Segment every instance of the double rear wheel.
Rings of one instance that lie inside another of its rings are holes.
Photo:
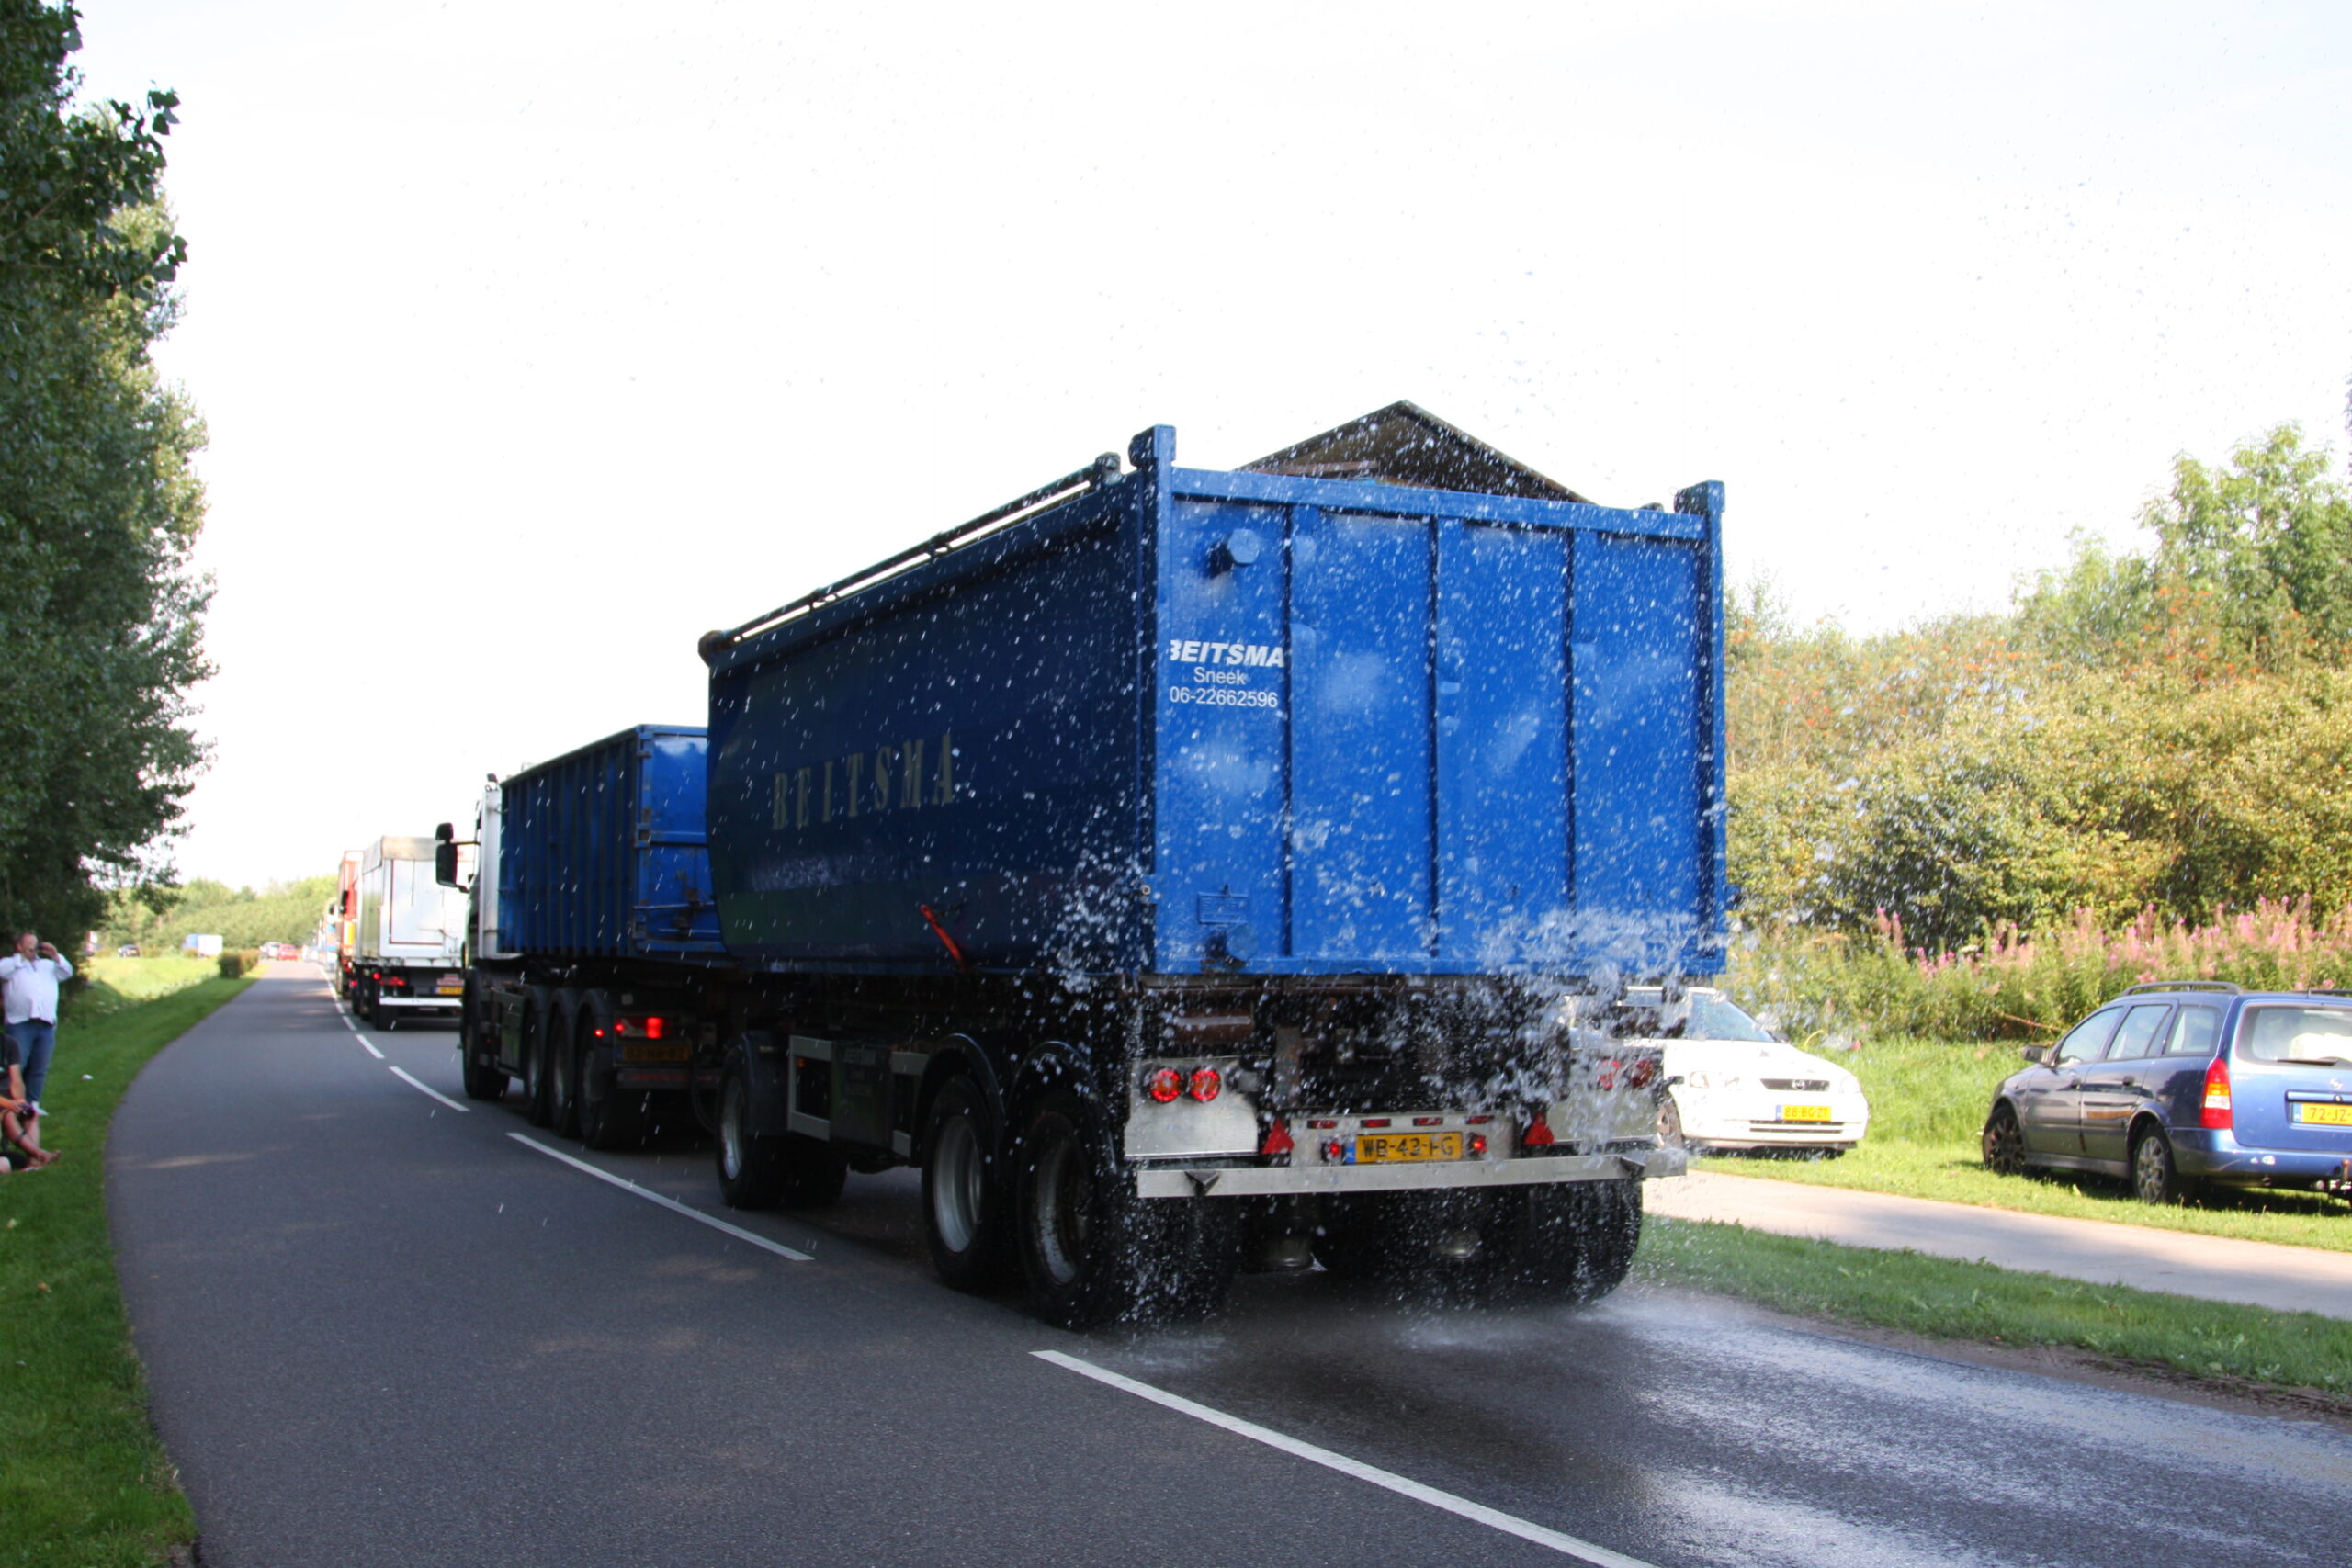
[[[1118,1155],[1115,1131],[1097,1106],[1062,1090],[1044,1097],[1031,1111],[1018,1147],[1014,1186],[1015,1241],[1032,1306],[1047,1321],[1071,1328],[1112,1322],[1203,1316],[1222,1303],[1239,1261],[1238,1206],[1232,1201],[1139,1197]]]

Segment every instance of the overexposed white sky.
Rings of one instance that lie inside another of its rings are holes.
[[[477,784],[639,721],[702,722],[696,640],[1171,423],[1185,464],[1227,467],[1406,396],[1602,502],[1628,505],[1721,479],[1734,578],[1771,577],[1798,611],[1870,630],[2003,601],[2018,574],[2061,561],[2073,528],[2124,538],[2178,449],[2211,457],[2284,419],[2341,454],[2352,306],[2352,6],[2316,5],[1487,5],[883,6],[490,0],[87,0],[81,62],[92,96],[180,92],[168,185],[190,245],[186,320],[160,356],[208,418],[212,680],[198,694],[217,760],[192,798],[180,870],[241,883],[329,873],[343,848],[469,816]]]

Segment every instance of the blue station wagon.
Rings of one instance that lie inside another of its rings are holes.
[[[1983,1161],[1993,1171],[2013,1174],[2029,1167],[2090,1171],[2126,1179],[2147,1202],[2175,1202],[2204,1182],[2352,1192],[2352,996],[2312,992],[2249,993],[2224,982],[2165,982],[2133,987],[2068,1032],[2054,1046],[2027,1047],[2028,1067],[1999,1085],[1982,1133]]]

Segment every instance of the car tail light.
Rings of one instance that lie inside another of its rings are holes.
[[[2231,1130],[2233,1125],[2231,1082],[2226,1058],[2217,1057],[2209,1066],[2204,1080],[2200,1123],[2203,1128],[2214,1130]]]
[[[1174,1067],[1162,1066],[1149,1073],[1145,1081],[1146,1091],[1154,1101],[1164,1104],[1171,1102],[1181,1096],[1184,1089],[1184,1077]]]
[[[1294,1150],[1294,1142],[1286,1121],[1277,1117],[1272,1122],[1261,1144],[1260,1154],[1266,1156],[1288,1156]]]
[[[1553,1145],[1556,1140],[1544,1117],[1539,1114],[1531,1119],[1520,1141],[1521,1147],[1542,1147]]]
[[[1204,1103],[1215,1100],[1222,1090],[1222,1076],[1215,1067],[1204,1066],[1193,1071],[1187,1088],[1193,1099]]]

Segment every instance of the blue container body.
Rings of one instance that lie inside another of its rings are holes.
[[[503,780],[498,851],[499,937],[504,951],[531,956],[583,959],[714,957],[722,951],[705,832],[707,738],[697,727],[639,726]]]
[[[1134,472],[712,652],[709,820],[719,919],[730,952],[768,969],[941,972],[956,958],[982,970],[1143,975],[1544,975],[1628,977],[1719,971],[1725,950],[1719,485],[1685,491],[1670,513],[1172,465],[1172,430],[1137,437]]]

